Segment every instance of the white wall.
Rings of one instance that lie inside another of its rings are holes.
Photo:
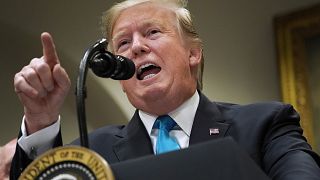
[[[232,0],[221,1],[215,0],[197,1],[189,1],[189,6],[194,16],[195,23],[205,44],[205,61],[204,92],[213,100],[246,103],[269,100],[281,100],[272,20],[275,15],[285,13],[312,4],[319,2],[319,0],[244,0],[240,1]],[[114,1],[84,1],[68,0],[44,1],[40,0],[26,1],[11,0],[2,2],[0,9],[0,33],[1,39],[0,43],[1,91],[0,96],[1,100],[0,107],[1,118],[0,135],[0,146],[17,135],[21,117],[23,113],[20,104],[13,91],[12,81],[14,74],[18,71],[33,57],[41,57],[41,48],[39,38],[41,31],[50,31],[53,35],[60,55],[61,61],[75,82],[79,60],[82,56],[85,49],[101,36],[99,25],[101,12],[109,7]],[[90,129],[98,127],[104,124],[117,123],[122,123],[129,119],[133,109],[128,103],[117,82],[94,78],[95,80],[89,78],[88,117]],[[73,90],[68,97],[63,113],[63,122],[62,127],[65,134],[64,138],[68,141],[77,136],[77,130]]]

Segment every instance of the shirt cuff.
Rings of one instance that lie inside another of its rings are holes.
[[[22,136],[18,139],[18,143],[19,145],[31,159],[35,159],[35,158],[53,147],[53,145],[55,138],[58,134],[60,129],[60,115],[58,119],[54,124],[53,124],[30,135],[28,135],[26,130],[25,123],[25,117],[23,117],[21,128]]]

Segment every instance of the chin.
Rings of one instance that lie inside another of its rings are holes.
[[[141,90],[139,90],[138,95],[137,97],[143,101],[147,103],[151,101],[158,101],[160,99],[165,97],[168,90],[167,86],[165,86],[158,84],[153,84],[153,85],[141,88]]]
[[[167,92],[166,88],[164,88],[160,86],[155,86],[157,87],[149,87],[144,90],[142,97],[148,99],[157,99],[165,96],[166,91]]]

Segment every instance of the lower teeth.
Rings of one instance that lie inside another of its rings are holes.
[[[156,75],[154,74],[150,74],[146,76],[142,79],[144,80],[148,79]]]

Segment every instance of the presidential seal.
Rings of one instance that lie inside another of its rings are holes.
[[[114,176],[108,164],[101,156],[94,152],[88,149],[82,147],[76,146],[65,146],[63,147],[55,148],[45,153],[33,161],[24,171],[19,178],[19,180],[115,180]]]

